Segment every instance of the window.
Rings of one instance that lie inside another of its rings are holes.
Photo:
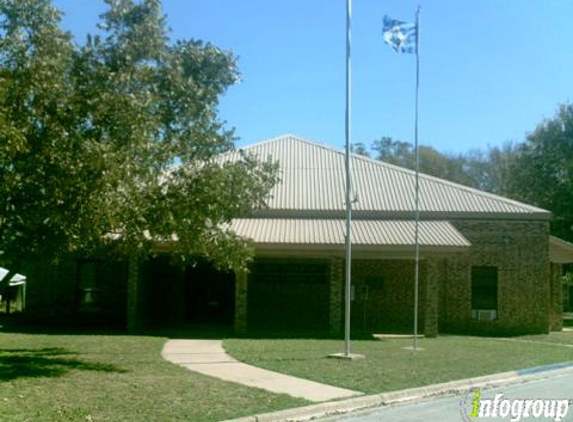
[[[255,262],[252,268],[251,280],[257,283],[281,283],[304,284],[326,284],[328,281],[328,265],[323,262],[298,260],[278,261],[259,260]]]
[[[480,266],[472,267],[471,280],[471,291],[472,313],[473,319],[480,320],[493,320],[497,319],[498,301],[498,272],[497,267]]]
[[[96,262],[94,261],[83,260],[77,262],[78,292],[78,301],[79,309],[87,311],[93,310],[98,306],[99,298],[99,289],[97,288],[96,275]]]

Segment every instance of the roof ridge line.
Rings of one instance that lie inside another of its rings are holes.
[[[422,178],[432,181],[436,183],[483,197],[499,201],[532,211],[550,213],[550,211],[512,199],[506,197],[481,190],[458,183],[424,173],[419,173]],[[322,142],[307,139],[291,134],[283,135],[250,145],[245,149],[283,140],[288,138],[292,138],[300,142],[310,145],[322,148],[341,155],[345,155],[345,150]],[[395,164],[385,162],[371,157],[365,156],[352,152],[351,154],[353,158],[367,162],[377,166],[392,169],[408,175],[415,175],[415,171]]]
[[[288,134],[281,135],[271,138],[265,139],[261,141],[251,144],[241,148],[236,148],[239,150],[245,150],[257,147],[275,142],[286,139],[291,138],[299,142],[307,143],[308,144],[325,148],[331,148],[334,150],[331,146],[319,141],[311,140],[306,139],[294,134],[290,133]]]

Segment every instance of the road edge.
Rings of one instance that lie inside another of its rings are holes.
[[[561,363],[553,364],[465,379],[396,391],[327,402],[268,413],[254,415],[222,421],[223,422],[303,422],[315,419],[346,414],[362,410],[373,409],[394,404],[418,400],[430,397],[454,394],[467,391],[473,388],[488,388],[530,381],[562,373],[573,372],[573,360]]]

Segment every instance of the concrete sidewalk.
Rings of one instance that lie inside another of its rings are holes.
[[[193,371],[225,380],[278,393],[282,393],[316,402],[320,402],[356,396],[363,393],[306,380],[266,370],[240,362],[227,354],[222,346],[222,340],[170,340],[163,346],[162,357],[167,360]]]

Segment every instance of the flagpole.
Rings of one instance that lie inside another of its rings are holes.
[[[352,0],[346,0],[346,98],[345,121],[345,162],[346,184],[346,227],[345,250],[345,331],[344,356],[348,358],[350,354],[350,329],[351,293],[351,267],[352,227],[351,223],[352,217],[352,207],[351,192],[352,188],[351,171],[351,134],[350,130],[351,124],[351,18]]]
[[[350,322],[351,304],[351,261],[352,256],[351,252],[352,242],[352,207],[353,201],[352,197],[351,158],[351,18],[352,0],[346,0],[346,93],[345,116],[345,198],[346,220],[345,249],[345,309],[344,332],[344,352],[327,355],[333,358],[353,360],[358,359],[363,359],[364,355],[350,353],[350,330],[351,326]]]
[[[418,6],[416,13],[416,76],[415,99],[415,132],[414,136],[415,140],[415,266],[414,299],[414,343],[413,348],[417,351],[418,325],[418,313],[419,291],[419,267],[420,261],[419,230],[420,211],[419,200],[419,158],[418,135],[418,123],[419,101],[419,48],[420,28],[419,24],[420,6]]]

